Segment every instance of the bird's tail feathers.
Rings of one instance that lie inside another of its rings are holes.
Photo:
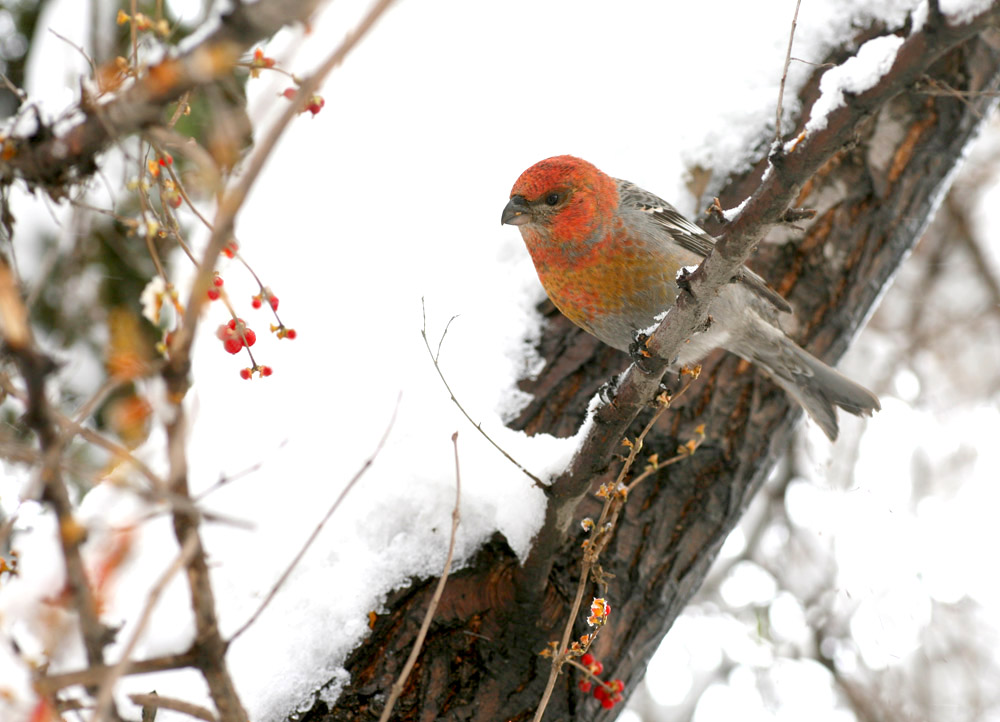
[[[755,352],[753,361],[765,368],[776,382],[798,401],[808,414],[821,428],[831,441],[837,438],[839,428],[834,407],[839,407],[850,413],[860,416],[869,416],[881,408],[878,398],[871,392],[813,356],[786,337],[778,346],[774,355],[766,358]]]

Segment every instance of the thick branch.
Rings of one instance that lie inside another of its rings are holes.
[[[808,150],[818,171],[806,180],[794,203],[817,209],[817,218],[794,233],[794,240],[761,244],[758,269],[796,306],[799,323],[794,336],[827,361],[836,359],[924,228],[967,143],[974,136],[1000,85],[1000,53],[994,44],[976,39],[955,48],[927,71],[929,76],[959,91],[966,100],[904,91],[882,107],[866,106],[871,122],[832,117],[833,122],[854,124],[845,145],[823,148],[799,146],[792,155]],[[685,398],[660,420],[646,444],[648,450],[670,453],[700,424],[707,424],[708,439],[691,458],[645,481],[632,492],[602,562],[614,611],[593,652],[605,664],[605,676],[624,678],[627,692],[633,688],[666,631],[702,582],[723,541],[788,441],[796,416],[786,394],[733,355],[720,353],[708,357],[702,374]],[[537,653],[558,636],[579,578],[582,538],[562,531],[574,519],[599,515],[599,503],[585,494],[590,476],[577,458],[582,489],[560,483],[532,561],[523,569],[501,539],[495,539],[462,571],[451,577],[424,651],[397,708],[400,719],[477,719],[530,720],[541,698],[550,664]],[[574,434],[595,392],[627,359],[576,328],[552,308],[538,350],[548,363],[539,375],[520,383],[534,398],[511,425],[532,433]],[[352,679],[333,708],[318,701],[302,720],[370,720],[399,670],[435,584],[430,579],[392,594],[367,641],[353,652],[345,665]],[[608,719],[617,711],[603,712],[575,687],[579,678],[572,672],[561,675],[553,693],[546,719]],[[752,173],[731,180],[718,194],[730,208],[759,189],[764,160]],[[818,72],[799,95],[806,108],[818,94]],[[591,435],[607,434],[616,449],[622,432],[595,428]],[[607,457],[590,455],[591,471],[600,471]],[[616,413],[626,403],[620,395],[604,414]],[[843,49],[830,59],[844,61]]]

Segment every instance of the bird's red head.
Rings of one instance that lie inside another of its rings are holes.
[[[583,241],[599,229],[601,221],[614,213],[618,203],[616,182],[587,161],[568,155],[561,155],[542,160],[523,172],[512,188],[510,200],[502,215],[502,222],[522,226],[524,231],[543,234],[554,240],[566,242]]]

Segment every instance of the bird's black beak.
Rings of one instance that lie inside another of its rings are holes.
[[[501,223],[518,226],[530,222],[530,209],[524,197],[520,195],[513,195],[505,207],[502,214]]]

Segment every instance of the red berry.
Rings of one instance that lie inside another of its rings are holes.
[[[603,672],[603,664],[596,659],[591,667],[591,670],[594,674],[600,676]]]
[[[604,688],[603,684],[599,684],[594,687],[593,693],[594,697],[600,700],[608,699],[608,694],[606,689]]]
[[[297,334],[295,330],[293,329],[288,329],[285,334],[288,339],[293,340],[296,338]]]
[[[239,338],[233,337],[224,339],[224,349],[231,354],[239,353],[243,346],[242,342]]]
[[[221,276],[215,275],[213,278],[213,285],[217,287],[221,287],[225,284]]]
[[[231,330],[235,330],[237,321],[237,319],[232,319],[228,322],[227,327]]]
[[[256,340],[256,335],[251,329],[247,328],[244,331],[244,336],[247,347],[254,345]]]
[[[578,685],[580,690],[585,693],[590,692],[592,687],[592,682],[585,680],[581,680]]]
[[[592,654],[586,652],[581,658],[581,663],[586,666],[590,666],[594,662],[594,658]]]
[[[610,709],[614,707],[615,703],[614,701],[608,698],[602,698],[601,701],[601,706],[605,709]]]
[[[256,296],[252,298],[251,304],[254,309],[258,309],[261,308],[262,302],[259,296]]]
[[[269,300],[271,306],[274,311],[276,311],[278,307],[279,299],[275,296],[271,296]]]
[[[220,296],[219,290],[215,288],[210,288],[207,292],[208,298],[213,301],[217,300]]]
[[[293,100],[296,96],[298,92],[296,88],[290,87],[282,91],[282,96],[289,100]]]
[[[249,380],[252,374],[251,369],[245,368],[240,370],[240,377],[245,380]]]
[[[262,366],[260,370],[261,376],[266,377],[272,375],[273,371],[271,367],[267,366]]]
[[[619,679],[614,679],[611,683],[612,686],[617,688],[617,691],[620,692],[624,691],[625,687],[623,680]]]

